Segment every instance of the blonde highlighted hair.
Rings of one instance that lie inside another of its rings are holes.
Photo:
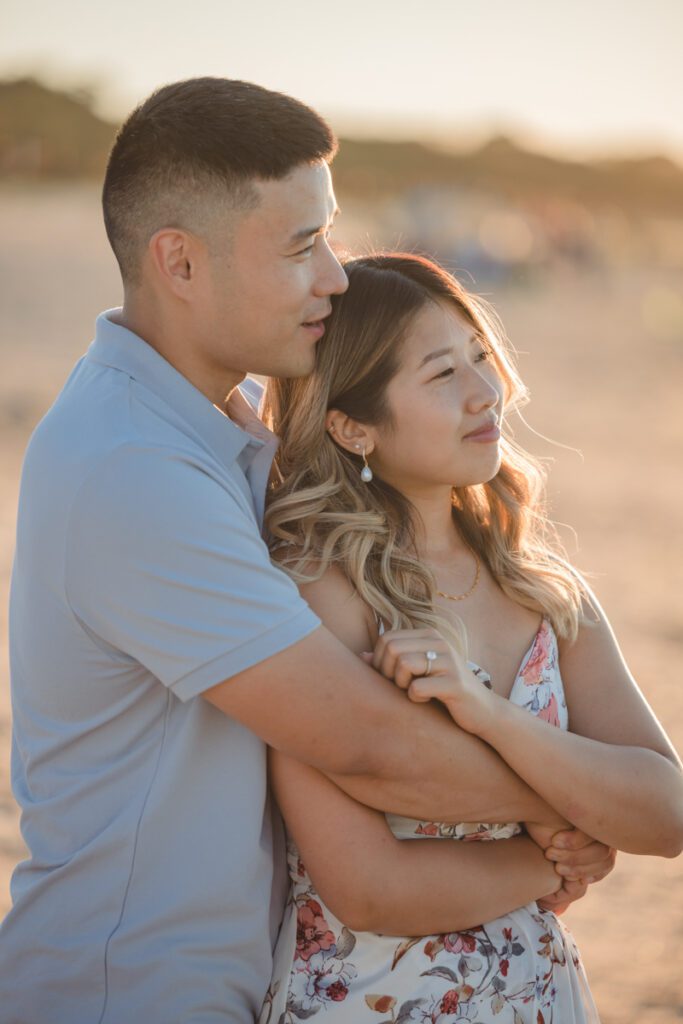
[[[361,458],[337,445],[326,429],[326,412],[335,408],[366,425],[390,421],[385,389],[400,365],[402,343],[416,316],[430,301],[448,306],[482,335],[504,386],[506,410],[516,409],[527,401],[527,392],[516,371],[502,327],[488,305],[465,290],[450,274],[428,259],[414,255],[398,253],[359,257],[344,263],[350,286],[344,295],[333,298],[333,310],[318,346],[314,373],[302,379],[273,379],[267,384],[264,411],[267,424],[282,438],[267,499],[266,524],[273,541],[273,557],[298,584],[320,578],[330,565],[337,565],[386,629],[434,627],[464,652],[465,632],[442,618],[435,606],[435,579],[430,569],[419,560],[415,544],[413,508],[406,497],[377,477],[369,485],[360,480]],[[491,482],[452,489],[452,515],[463,540],[483,561],[504,592],[517,603],[547,615],[559,636],[574,640],[580,623],[583,591],[579,578],[565,561],[544,507],[545,474],[540,464],[516,444],[504,426],[501,442],[502,464]]]

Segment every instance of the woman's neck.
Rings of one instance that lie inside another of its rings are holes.
[[[451,488],[431,495],[408,496],[415,511],[415,537],[418,555],[424,561],[433,566],[437,566],[445,560],[449,561],[465,553],[468,549],[458,530],[452,514]]]

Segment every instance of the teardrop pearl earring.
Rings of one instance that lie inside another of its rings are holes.
[[[362,452],[362,456],[364,463],[363,467],[360,474],[361,480],[366,483],[372,482],[373,477],[373,473],[367,461],[366,454],[366,450],[363,446]]]

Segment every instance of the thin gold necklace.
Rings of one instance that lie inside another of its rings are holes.
[[[480,578],[480,562],[476,554],[472,551],[471,553],[475,559],[476,567],[475,578],[469,589],[465,593],[458,595],[454,595],[438,590],[436,590],[437,595],[452,601],[460,601],[465,599],[471,595],[477,586]]]

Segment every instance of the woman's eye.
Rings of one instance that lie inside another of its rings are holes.
[[[477,355],[474,362],[479,362],[484,361],[489,359],[491,354],[488,349],[482,349]]]
[[[314,247],[313,243],[303,249],[298,251],[293,255],[303,255],[308,253],[312,251]]]
[[[438,380],[439,379],[444,379],[450,376],[454,373],[454,367],[450,367],[437,375],[434,379]]]

